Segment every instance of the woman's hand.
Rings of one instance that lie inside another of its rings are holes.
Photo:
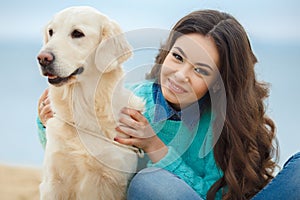
[[[123,108],[121,111],[119,120],[120,124],[116,129],[119,132],[129,136],[126,138],[116,136],[114,140],[122,144],[128,145],[135,146],[142,149],[146,152],[153,163],[157,162],[161,159],[167,154],[168,150],[167,146],[161,141],[154,131],[146,118],[138,111],[133,109],[127,108]]]
[[[50,98],[49,100],[48,95],[49,89],[46,89],[43,93],[39,99],[38,104],[38,116],[44,126],[46,127],[47,121],[51,118],[53,117],[53,112],[50,105]]]

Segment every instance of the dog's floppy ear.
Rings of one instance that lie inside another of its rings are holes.
[[[102,72],[108,72],[119,66],[129,58],[132,54],[131,47],[128,43],[126,39],[119,26],[115,22],[111,21],[107,21],[104,25],[101,32],[101,38],[102,38],[98,47],[96,50],[95,59],[96,68]]]

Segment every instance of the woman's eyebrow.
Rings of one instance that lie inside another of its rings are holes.
[[[183,50],[179,47],[175,47],[173,48],[177,49],[186,59],[187,57]]]
[[[198,62],[199,63],[195,63],[195,65],[206,67],[208,68],[212,71],[213,71],[212,67],[209,65],[204,63]]]
[[[196,65],[206,67],[210,69],[212,72],[213,70],[211,66],[207,64],[199,62],[198,62],[193,65]],[[188,59],[186,55],[183,50],[179,47],[173,47],[176,49],[186,58]]]

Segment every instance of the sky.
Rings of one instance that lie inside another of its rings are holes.
[[[29,43],[42,44],[42,36],[43,28],[55,13],[69,6],[86,5],[94,7],[104,14],[118,22],[124,32],[128,32],[148,28],[168,30],[182,17],[192,11],[203,9],[216,9],[230,13],[243,25],[254,45],[260,43],[259,48],[255,48],[262,66],[276,66],[275,69],[260,68],[258,72],[272,84],[270,105],[268,112],[274,116],[279,128],[279,139],[282,144],[282,162],[295,152],[300,150],[300,136],[297,132],[300,119],[298,114],[300,111],[299,106],[300,96],[297,92],[300,88],[298,75],[300,71],[300,58],[297,54],[300,50],[300,28],[299,24],[300,18],[300,0],[251,0],[246,1],[238,0],[115,0],[100,0],[51,0],[47,1],[35,0],[28,0],[24,1],[10,0],[3,3],[0,8],[0,50],[0,68],[3,72],[5,61],[10,62],[19,57],[13,52],[21,52],[27,59],[32,60],[29,65],[36,67],[31,71],[37,71],[35,57],[37,52],[25,52],[28,46],[17,47],[19,51],[6,45],[11,43],[18,44],[25,44]],[[13,94],[5,100],[3,95],[0,99],[0,104],[8,102],[15,102],[13,108],[23,111],[19,101],[15,100],[25,98],[20,95],[33,95],[27,98],[35,112],[36,103],[40,93],[46,86],[45,80],[40,77],[37,72],[33,76],[35,80],[26,77],[26,69],[21,69],[23,74],[19,74],[18,78],[37,85],[33,88],[26,88]],[[29,147],[20,147],[19,151],[25,154],[35,152],[39,160],[32,159],[32,163],[39,164],[42,156],[42,151],[37,141],[30,138],[26,139],[32,142]],[[0,120],[0,141],[12,125],[6,126],[5,116],[1,115]],[[33,124],[22,125],[19,120],[17,124],[29,130],[35,125],[35,113],[31,114],[32,119],[26,119]],[[0,91],[8,89],[5,80],[2,76],[0,80]],[[4,141],[0,142],[0,162],[3,149],[7,148]],[[13,118],[18,117],[19,113],[6,113]],[[284,51],[286,60],[279,58]],[[26,67],[31,67],[17,64],[19,68]],[[1,105],[0,109],[5,109],[6,105]],[[269,49],[276,53],[268,54]],[[21,117],[28,117],[28,115],[21,115]],[[286,103],[282,104],[282,98]],[[20,130],[10,129],[16,132]],[[19,157],[25,156],[20,153]],[[291,89],[294,93],[288,92]]]
[[[247,31],[251,36],[261,40],[272,41],[284,41],[300,43],[300,28],[299,24],[300,14],[299,10],[300,6],[300,1],[296,0],[263,0],[240,1],[234,0],[191,0],[187,1],[177,0],[122,0],[124,1],[114,0],[107,1],[99,0],[88,0],[84,1],[78,0],[73,1],[67,0],[62,1],[60,0],[42,1],[32,0],[23,1],[11,0],[5,2],[5,5],[1,5],[0,11],[0,28],[1,26],[0,38],[14,39],[19,38],[25,39],[41,37],[41,32],[42,28],[52,15],[65,7],[79,5],[89,5],[94,7],[119,22],[124,31],[128,31],[144,27],[170,29],[173,24],[180,18],[191,11],[201,9],[207,8],[223,10],[232,14],[243,24]]]

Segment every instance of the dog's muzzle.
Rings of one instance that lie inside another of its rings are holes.
[[[74,79],[74,76],[81,74],[84,70],[84,68],[82,67],[77,68],[75,71],[68,76],[64,77],[61,77],[55,70],[55,66],[54,64],[55,58],[54,54],[50,52],[42,51],[38,56],[37,58],[39,63],[41,67],[41,70],[43,75],[48,77],[48,82],[53,85],[58,86],[60,86],[68,82],[72,79]]]
[[[84,68],[83,67],[79,67],[79,68],[75,70],[72,74],[67,77],[60,77],[49,73],[44,76],[48,76],[48,82],[53,85],[58,86],[60,86],[64,84],[65,83],[69,82],[69,80],[70,80],[75,76],[81,74],[84,70]]]

